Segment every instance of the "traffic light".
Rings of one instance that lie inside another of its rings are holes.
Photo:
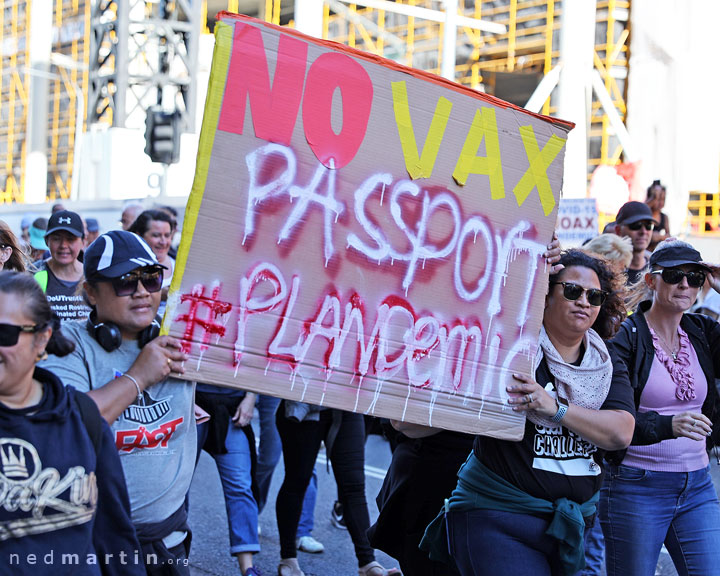
[[[149,155],[152,161],[168,165],[179,162],[180,144],[180,128],[181,116],[179,111],[168,112],[156,105],[147,110],[145,140],[146,138],[145,153]]]

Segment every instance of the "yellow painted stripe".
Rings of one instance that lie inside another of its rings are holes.
[[[167,307],[163,322],[161,334],[167,334],[179,302],[180,290],[200,208],[206,184],[212,150],[223,99],[233,41],[234,26],[218,21],[215,26],[215,43],[213,57],[197,155],[194,181],[185,212],[182,235],[172,281],[169,292]]]

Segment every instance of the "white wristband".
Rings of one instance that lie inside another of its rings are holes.
[[[560,423],[564,417],[567,410],[567,406],[558,400],[557,402],[558,408],[556,414],[549,419],[555,423]]]
[[[137,381],[134,377],[124,372],[123,376],[124,376],[128,379],[135,385],[137,392],[137,401],[138,405],[143,405],[144,403],[144,398],[138,382]]]

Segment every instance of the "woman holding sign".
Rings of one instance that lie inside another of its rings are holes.
[[[605,345],[602,338],[609,338],[624,316],[622,276],[614,274],[607,261],[580,250],[569,250],[561,255],[562,270],[550,276],[534,379],[517,373],[507,385],[511,409],[527,415],[524,438],[519,443],[477,436],[471,455],[458,473],[459,481],[443,512],[428,528],[422,546],[431,548],[431,558],[454,560],[462,576],[499,575],[575,575],[584,566],[583,543],[585,525],[592,526],[603,475],[602,452],[624,448],[631,442],[634,426],[634,405],[626,368]]]

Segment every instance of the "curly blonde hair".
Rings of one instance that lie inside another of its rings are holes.
[[[622,269],[627,269],[632,260],[633,254],[633,249],[631,240],[627,237],[621,237],[612,233],[604,233],[593,238],[585,244],[582,248],[587,251],[602,255],[609,260],[617,265]]]

